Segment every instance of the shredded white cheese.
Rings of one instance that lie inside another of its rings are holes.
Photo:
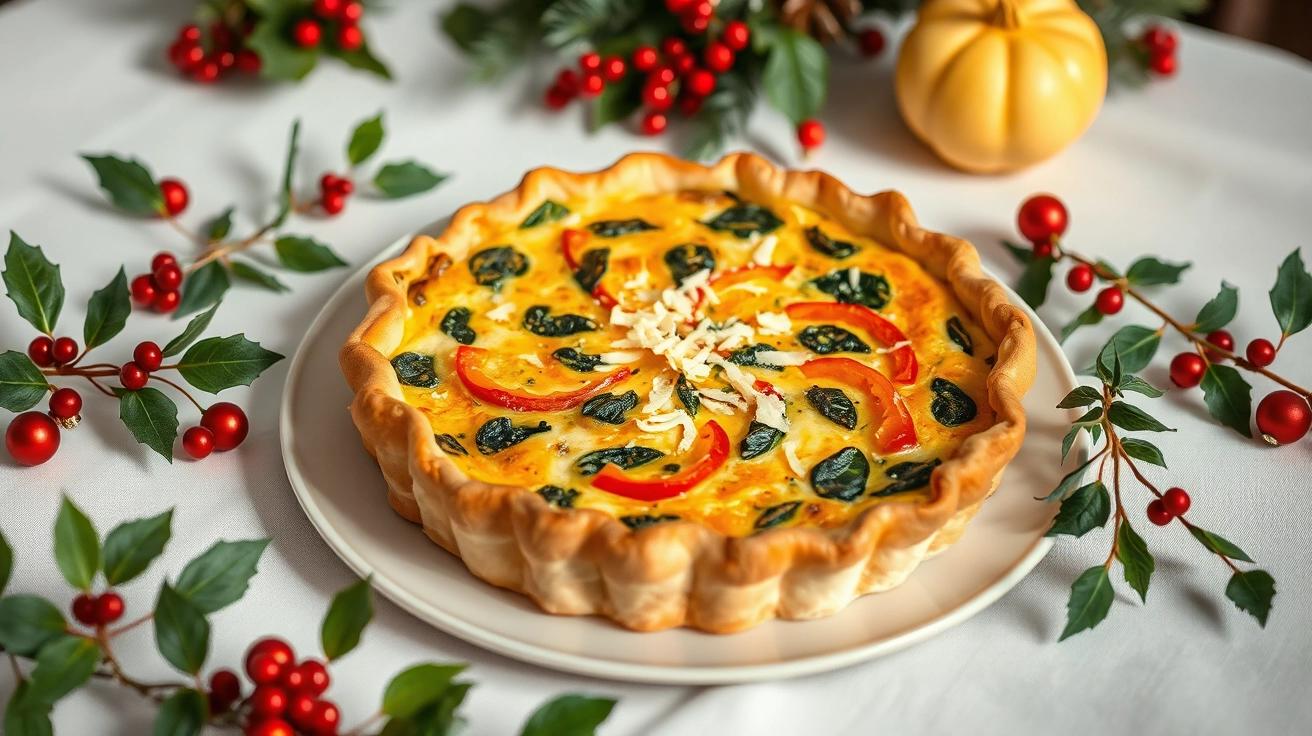
[[[648,402],[642,410],[642,414],[657,414],[670,405],[674,390],[674,384],[663,376],[656,376],[653,380],[651,390],[648,396]]]
[[[807,478],[807,472],[797,455],[797,441],[789,440],[782,443],[782,447],[788,464],[793,473],[800,478]]]
[[[756,358],[760,363],[777,367],[792,366],[799,366],[807,362],[810,358],[810,354],[805,351],[768,351],[762,350],[756,354]]]
[[[791,333],[792,328],[791,321],[785,313],[759,312],[755,315],[758,331],[763,335],[779,335]]]
[[[686,412],[676,410],[668,413],[637,420],[636,424],[640,430],[650,433],[656,433],[668,431],[676,427],[682,427],[682,433],[676,452],[686,452],[692,445],[697,433],[696,427]]]
[[[515,310],[515,306],[513,302],[507,302],[487,312],[486,315],[491,320],[499,322],[507,322]]]
[[[753,262],[758,265],[766,266],[770,265],[774,249],[778,242],[777,236],[771,235],[764,238],[756,249],[753,254]]]
[[[517,357],[526,362],[539,368],[543,368],[544,365],[540,358],[535,354],[522,354]]]
[[[623,284],[623,288],[627,290],[642,289],[649,285],[649,280],[650,274],[645,268],[634,277]]]
[[[851,267],[848,271],[848,279],[850,287],[855,293],[859,288],[860,270],[856,267]]]
[[[633,363],[641,359],[644,353],[637,351],[610,351],[599,354],[601,359],[604,363],[615,365],[624,365]]]

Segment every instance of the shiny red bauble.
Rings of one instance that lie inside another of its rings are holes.
[[[290,724],[280,718],[272,718],[264,720],[251,722],[246,727],[245,732],[245,736],[295,736],[293,728]]]
[[[1194,353],[1182,353],[1177,355],[1171,360],[1169,371],[1171,381],[1180,388],[1191,388],[1199,385],[1207,369],[1207,363],[1202,357]]]
[[[281,688],[271,685],[261,685],[256,687],[249,699],[252,716],[260,719],[276,717],[283,715],[287,708],[289,700],[289,694]]]
[[[872,28],[862,31],[857,38],[859,48],[862,54],[867,57],[875,57],[882,53],[885,46],[885,39],[884,35],[880,30]]]
[[[689,94],[698,97],[705,97],[711,94],[714,90],[716,83],[716,76],[706,70],[696,69],[689,73],[684,81],[684,90]]]
[[[718,41],[714,41],[707,45],[703,55],[703,60],[706,67],[713,72],[722,73],[729,71],[733,66],[735,58],[735,52],[725,44]]]
[[[1165,507],[1160,499],[1151,502],[1148,506],[1146,511],[1148,519],[1154,524],[1160,526],[1164,526],[1168,524],[1175,518]]]
[[[610,82],[620,82],[624,77],[627,70],[627,65],[623,59],[617,56],[610,56],[603,60],[601,71],[605,79]]]
[[[1032,243],[1050,242],[1061,237],[1068,227],[1068,213],[1062,202],[1055,197],[1046,194],[1031,197],[1022,204],[1017,217],[1018,228],[1023,236]]]
[[[725,24],[724,28],[721,34],[721,39],[725,45],[735,52],[745,49],[748,45],[750,41],[750,31],[745,22],[735,20]]]
[[[83,403],[79,393],[75,389],[64,387],[53,392],[49,401],[49,412],[58,418],[67,419],[77,416],[80,412]]]
[[[1281,445],[1293,443],[1304,437],[1312,426],[1312,408],[1304,397],[1292,391],[1286,390],[1278,390],[1266,396],[1259,403],[1255,414],[1256,422],[1264,440],[1271,445]]]
[[[212,713],[224,712],[234,703],[241,699],[241,688],[240,681],[236,673],[229,669],[220,669],[212,674],[209,685],[209,693],[210,709]]]
[[[364,38],[363,33],[358,26],[348,25],[338,29],[335,40],[339,49],[346,51],[355,51],[361,48],[364,43]]]
[[[184,451],[193,458],[202,459],[210,455],[215,447],[215,441],[214,434],[208,429],[198,426],[189,428],[184,432],[182,440]]]
[[[60,442],[59,428],[53,419],[43,412],[30,411],[16,415],[7,428],[5,437],[6,447],[12,458],[21,464],[31,466],[43,464],[52,458],[58,449]]]
[[[125,605],[123,599],[115,592],[106,592],[97,597],[95,606],[97,623],[103,626],[113,623],[120,619],[125,611]]]
[[[1187,492],[1182,489],[1177,487],[1173,487],[1163,494],[1161,501],[1163,508],[1173,516],[1183,516],[1189,509],[1191,505],[1191,499]]]
[[[1099,292],[1095,301],[1095,306],[1098,311],[1105,315],[1112,315],[1118,313],[1124,307],[1124,294],[1117,286],[1111,286]]]
[[[1263,338],[1256,338],[1249,343],[1246,349],[1246,357],[1249,362],[1259,367],[1267,367],[1273,363],[1277,353],[1276,348],[1270,341]]]
[[[176,216],[186,209],[189,201],[189,195],[184,183],[177,179],[168,178],[159,181],[159,188],[163,198],[165,209],[168,215]]]
[[[640,121],[640,132],[645,135],[652,136],[660,134],[667,128],[668,122],[666,115],[658,112],[649,112],[644,114]]]
[[[295,23],[292,29],[292,38],[295,43],[303,48],[311,48],[316,46],[320,43],[322,36],[322,29],[318,22],[308,18],[305,18]]]
[[[1094,282],[1095,275],[1093,269],[1085,264],[1078,264],[1067,273],[1066,281],[1069,288],[1074,292],[1081,293],[1086,291],[1091,288]]]
[[[130,285],[130,289],[133,302],[139,307],[143,308],[151,306],[159,290],[157,289],[152,276],[147,274],[137,276],[133,279]]]
[[[130,391],[136,391],[146,387],[148,380],[148,373],[140,366],[134,362],[130,361],[122,366],[118,377],[123,388]]]
[[[635,49],[631,57],[634,68],[641,72],[648,72],[655,68],[659,62],[659,57],[658,53],[654,47],[644,45]]]
[[[159,369],[162,364],[163,357],[161,350],[157,344],[151,341],[145,341],[138,344],[135,348],[133,354],[133,361],[148,372],[153,372]]]
[[[79,351],[79,346],[75,339],[68,337],[59,337],[54,340],[51,352],[51,356],[56,364],[61,365],[71,363],[77,358]]]
[[[88,626],[95,626],[97,622],[96,605],[96,596],[84,593],[76,597],[72,603],[71,609],[75,619],[81,623]]]
[[[27,351],[29,357],[38,367],[49,367],[54,365],[55,361],[53,355],[54,341],[48,336],[42,335],[33,339],[29,344]]]
[[[1233,352],[1235,345],[1234,337],[1226,330],[1217,330],[1208,334],[1205,339],[1209,343],[1221,349],[1229,352]],[[1209,360],[1216,362],[1223,360],[1226,356],[1214,350],[1206,349],[1205,352]]]
[[[181,295],[179,291],[175,290],[171,291],[158,291],[152,303],[152,308],[161,313],[170,313],[176,310],[180,303]]]
[[[824,141],[826,137],[826,132],[823,124],[816,120],[812,119],[808,119],[799,124],[797,131],[797,137],[800,144],[805,151],[809,151],[820,146]]]
[[[337,733],[337,729],[340,724],[340,711],[333,703],[323,700],[319,700],[315,702],[313,711],[310,717],[310,728],[317,734],[321,736],[330,736]]]

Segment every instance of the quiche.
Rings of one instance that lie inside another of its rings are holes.
[[[417,236],[403,254],[374,268],[367,280],[368,314],[341,351],[341,366],[355,395],[350,411],[366,448],[380,464],[391,506],[490,584],[522,592],[551,614],[600,614],[637,631],[687,626],[719,634],[743,630],[769,618],[806,619],[833,614],[859,595],[896,587],[925,558],[950,546],[997,484],[1022,441],[1026,421],[1020,400],[1035,376],[1035,342],[1028,318],[980,268],[976,250],[962,240],[920,229],[905,198],[895,192],[858,196],[828,174],[779,170],[757,156],[737,153],[709,168],[657,154],[634,154],[595,174],[535,169],[508,195],[459,209],[441,237]]]

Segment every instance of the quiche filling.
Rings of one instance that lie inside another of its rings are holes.
[[[523,221],[493,231],[460,262],[442,254],[430,259],[428,277],[410,286],[405,338],[391,360],[408,402],[427,416],[439,447],[474,480],[531,487],[556,508],[599,508],[635,529],[679,519],[693,520],[731,537],[783,526],[840,527],[874,504],[923,497],[934,467],[955,454],[967,437],[994,424],[985,383],[997,349],[948,289],[913,260],[800,205],[766,207],[726,193],[688,192],[625,199],[545,202]]]

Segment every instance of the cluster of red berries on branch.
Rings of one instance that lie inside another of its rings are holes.
[[[328,35],[335,48],[348,52],[359,50],[365,41],[359,23],[364,14],[364,5],[357,0],[314,0],[309,13],[292,24],[290,32],[291,38],[297,46],[308,49],[318,47]]]
[[[125,605],[121,596],[113,591],[107,591],[99,594],[83,593],[75,598],[71,605],[71,611],[77,621],[89,627],[103,627],[114,623],[121,619],[125,611]]]
[[[256,51],[245,45],[254,28],[254,19],[243,18],[235,28],[222,21],[215,21],[208,26],[208,34],[203,34],[201,28],[195,24],[182,25],[175,39],[167,51],[168,60],[179,72],[198,82],[207,84],[219,81],[222,76],[235,71],[250,75],[258,74],[262,67],[261,57]]]
[[[181,298],[181,288],[185,275],[174,254],[167,252],[160,252],[153,257],[150,266],[150,273],[138,275],[131,280],[130,288],[133,302],[140,308],[151,308],[160,313],[171,313],[178,308]],[[183,205],[175,213],[170,207],[170,215],[177,215],[185,206],[185,189],[177,182],[175,191],[183,191]],[[164,180],[168,182],[177,180]]]
[[[331,172],[325,172],[319,180],[319,194],[318,203],[324,213],[329,216],[334,216],[340,213],[344,209],[346,198],[354,192],[354,186],[352,180],[348,177],[340,177]]]
[[[1177,60],[1178,38],[1175,32],[1161,25],[1154,24],[1147,27],[1138,40],[1137,46],[1146,57],[1148,67],[1153,73],[1163,77],[1175,75],[1177,69]]]
[[[331,679],[325,664],[315,659],[307,659],[297,662],[292,647],[281,639],[270,637],[256,641],[245,657],[245,673],[255,687],[244,703],[247,714],[245,732],[248,736],[292,736],[297,733],[313,736],[336,736],[340,723],[340,711],[333,702],[321,697],[330,685]],[[226,669],[215,672],[210,683],[210,704],[212,713],[224,713],[241,701],[241,686],[236,673]]]

